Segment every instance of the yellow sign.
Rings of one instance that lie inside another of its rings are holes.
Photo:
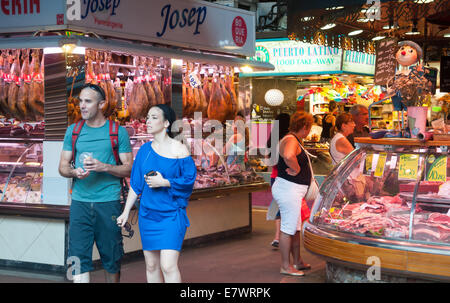
[[[447,157],[448,156],[445,155],[441,156],[436,159],[431,159],[433,160],[429,168],[426,179],[428,181],[439,181],[446,182],[447,174]],[[433,154],[432,156],[429,156],[434,158]]]
[[[376,177],[382,177],[383,174],[386,161],[387,155],[386,153],[380,153],[379,156],[376,168],[374,175]]]
[[[372,166],[373,154],[368,154],[366,155],[365,164],[365,169],[367,173],[371,173],[370,172],[372,168]]]
[[[418,169],[419,159],[419,155],[415,154],[401,154],[399,160],[399,165],[398,178],[400,179],[413,180],[417,180]]]

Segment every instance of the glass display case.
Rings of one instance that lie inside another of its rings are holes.
[[[42,139],[30,139],[20,142],[11,142],[10,139],[6,143],[4,139],[0,138],[0,147],[1,151],[0,160],[0,188],[1,202],[28,203],[38,204],[42,203],[42,196],[41,192],[42,188],[43,162],[43,155],[42,151],[43,147]]]
[[[341,265],[339,261],[345,261],[345,281],[356,274],[348,275],[348,268],[360,267],[372,256],[379,258],[383,269],[394,270],[395,274],[419,276],[427,278],[450,279],[450,271],[448,266],[450,259],[450,157],[448,153],[450,142],[432,141],[423,142],[411,139],[385,139],[355,138],[358,147],[334,168],[320,188],[320,193],[313,206],[309,222],[305,224],[303,231],[306,248],[326,258],[330,276],[342,278],[342,271],[336,275]]]
[[[437,147],[397,146],[393,145],[388,149],[383,145],[364,144],[337,166],[324,182],[320,199],[315,202],[312,223],[326,228],[370,237],[422,241],[450,245],[450,165],[449,156],[446,148]]]

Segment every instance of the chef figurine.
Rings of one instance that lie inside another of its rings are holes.
[[[422,50],[419,45],[412,41],[403,41],[398,43],[399,49],[396,54],[396,59],[400,66],[397,75],[400,74],[408,75],[412,71],[408,67],[416,63],[421,59],[422,55]],[[423,70],[421,65],[419,65],[421,70]]]
[[[416,106],[418,96],[420,96],[431,92],[431,83],[425,76],[425,71],[421,63],[411,67],[414,64],[419,63],[423,53],[421,47],[416,43],[412,41],[402,41],[398,43],[399,48],[396,54],[396,59],[400,66],[399,67],[397,72],[393,78],[393,83],[392,87],[388,88],[388,95],[393,95],[392,99],[395,111],[405,110],[407,106]]]

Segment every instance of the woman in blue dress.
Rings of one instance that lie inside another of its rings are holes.
[[[130,181],[130,188],[126,204],[123,213],[117,219],[118,225],[123,227],[128,219],[130,211],[138,196],[141,194],[139,214],[139,227],[146,264],[146,274],[148,282],[182,282],[178,266],[178,260],[183,241],[189,222],[186,211],[189,198],[192,192],[197,170],[186,146],[172,138],[171,129],[172,124],[175,120],[175,114],[172,108],[164,104],[154,105],[149,111],[146,122],[148,133],[154,136],[153,141],[143,144],[137,154],[133,164]],[[152,171],[156,172],[155,176],[145,176]]]

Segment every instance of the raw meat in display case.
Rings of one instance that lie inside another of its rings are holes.
[[[426,153],[419,149],[409,148],[403,148],[396,151],[380,151],[371,149],[366,146],[355,151],[348,161],[341,162],[325,181],[320,198],[315,202],[312,223],[321,226],[339,231],[377,238],[388,238],[450,244],[450,197],[446,194],[449,181],[445,182],[426,179],[438,173],[430,174],[430,169],[436,169],[437,165],[430,165],[439,159],[446,164],[450,162],[448,154],[440,149],[430,150]],[[437,172],[450,181],[450,171],[447,164]]]

